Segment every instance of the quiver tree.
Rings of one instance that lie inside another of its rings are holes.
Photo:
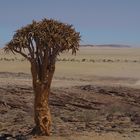
[[[12,40],[7,44],[5,48],[4,48],[6,52],[12,51],[14,54],[16,53],[20,54],[28,60],[31,64],[31,69],[33,85],[33,89],[35,94],[34,107],[34,115],[35,125],[36,125],[34,130],[36,134],[43,134],[50,135],[51,117],[49,106],[49,97],[51,84],[53,76],[55,69],[55,64],[57,55],[66,50],[72,50],[72,54],[75,54],[78,49],[79,46],[80,36],[78,32],[76,32],[72,25],[65,24],[55,20],[51,19],[43,19],[42,21],[38,22],[34,21],[30,24],[16,31],[14,35]]]

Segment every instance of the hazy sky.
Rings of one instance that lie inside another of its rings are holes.
[[[81,44],[121,44],[140,45],[140,0],[0,0],[0,46],[2,46],[11,39],[15,31],[22,26],[24,26],[29,23],[34,19],[36,20],[40,20],[45,17],[52,18],[59,20],[63,22],[72,24],[75,26],[76,30],[80,32],[82,37]]]

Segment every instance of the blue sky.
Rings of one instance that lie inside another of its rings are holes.
[[[40,20],[45,17],[52,18],[59,20],[63,22],[73,24],[77,31],[81,32],[82,39],[81,44],[129,44],[134,46],[136,45],[140,46],[140,0],[0,0],[0,46],[2,46],[12,38],[12,36],[17,29],[29,23],[34,19],[36,20]]]

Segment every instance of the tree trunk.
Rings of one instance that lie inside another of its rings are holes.
[[[47,72],[45,70],[42,72],[41,70],[37,71],[37,67],[40,68],[34,61],[32,62],[31,63],[31,71],[33,79],[33,87],[35,95],[34,100],[34,120],[36,125],[32,132],[33,134],[42,135],[44,134],[48,136],[50,135],[51,119],[51,115],[49,105],[49,98],[50,90],[52,79],[55,69],[55,65],[51,65],[51,66]],[[41,77],[39,77],[40,73],[42,74]],[[45,67],[43,68],[45,69]]]
[[[34,85],[35,98],[34,103],[34,118],[36,126],[35,128],[35,132],[36,134],[40,134],[40,135],[44,134],[48,136],[50,135],[51,118],[50,110],[49,105],[49,96],[50,88],[47,88],[49,87],[45,85],[40,83],[36,83],[36,85]]]

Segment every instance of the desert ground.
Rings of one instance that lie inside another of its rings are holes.
[[[41,136],[43,137],[32,136],[30,133],[34,126],[33,117],[33,106],[34,94],[32,88],[32,80],[30,72],[30,63],[19,55],[5,54],[1,48],[0,53],[0,140],[4,140],[8,139],[13,140],[24,140],[28,139],[35,140],[140,140],[140,64],[140,48],[132,48],[94,47],[81,47],[76,56],[72,56],[70,52],[66,52],[58,56],[55,73],[52,84],[50,99],[50,108],[51,108],[53,124],[52,125],[51,136],[49,137]]]

